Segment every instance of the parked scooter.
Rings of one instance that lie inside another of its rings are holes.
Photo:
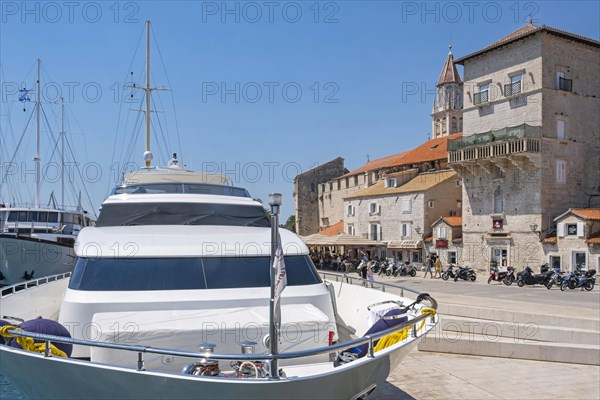
[[[476,279],[476,271],[469,267],[466,267],[458,266],[458,269],[455,275],[454,280],[457,283],[458,279],[462,279],[467,281],[474,282]]]
[[[550,278],[546,283],[546,285],[547,289],[551,289],[553,285],[560,287],[563,281],[563,278],[564,274],[560,269],[559,267],[555,268],[554,267],[553,273]]]
[[[505,270],[503,267],[499,267],[495,266],[490,272],[490,275],[487,282],[489,285],[493,281],[502,282],[508,285],[512,284],[512,280],[506,278],[511,274],[514,280],[514,268],[511,266],[507,266]],[[509,280],[508,284],[505,280]]]
[[[523,271],[519,272],[517,278],[517,284],[520,288],[526,285],[535,285],[537,284],[542,285],[546,285],[555,271],[548,269],[548,264],[541,265],[541,273],[534,275],[533,270],[528,266],[525,267]]]
[[[589,291],[593,290],[595,284],[595,280],[596,270],[590,270],[584,273],[576,269],[576,271],[570,273],[564,278],[562,283],[560,287],[562,292],[567,288],[572,289],[581,288]],[[579,275],[576,273],[579,272]]]
[[[445,281],[449,279],[450,278],[455,278],[456,275],[453,269],[456,266],[452,264],[448,264],[447,270],[442,273],[442,279]]]

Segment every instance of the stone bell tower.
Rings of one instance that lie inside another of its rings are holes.
[[[447,136],[455,133],[462,132],[463,118],[462,119],[463,99],[463,83],[459,73],[454,62],[452,51],[452,46],[450,45],[450,50],[447,57],[436,85],[436,95],[433,106],[432,115],[432,138],[437,138]]]

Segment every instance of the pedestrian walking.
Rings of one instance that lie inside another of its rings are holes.
[[[374,263],[370,262],[368,263],[367,264],[367,269],[366,267],[367,273],[367,278],[369,285],[369,287],[373,288],[374,277],[373,268],[373,264]]]
[[[429,273],[431,278],[433,278],[433,271],[432,273],[433,267],[433,259],[429,256],[428,255],[426,262],[426,269],[424,277],[427,277],[428,272]]]
[[[442,274],[442,265],[441,260],[439,256],[437,256],[435,262],[435,277],[437,278],[441,278]]]

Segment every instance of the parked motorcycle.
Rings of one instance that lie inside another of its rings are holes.
[[[476,271],[469,267],[466,267],[458,266],[458,269],[455,275],[454,280],[457,283],[458,279],[462,279],[467,281],[474,282],[476,279]]]
[[[489,285],[493,281],[504,282],[507,286],[511,284],[514,279],[514,267],[509,266],[505,269],[502,267],[495,267],[490,271],[490,275],[487,282]],[[512,278],[507,279],[508,275],[512,276]]]
[[[560,287],[563,292],[566,288],[573,289],[580,287],[588,291],[593,290],[595,283],[596,277],[595,279],[596,270],[590,270],[584,273],[576,268],[576,270],[568,274],[565,277]]]
[[[452,264],[449,264],[446,270],[442,274],[442,279],[445,281],[449,279],[450,278],[455,278],[456,275],[453,269],[456,266]]]
[[[517,276],[517,284],[520,288],[526,285],[535,285],[537,284],[542,285],[546,285],[555,271],[548,269],[548,264],[541,265],[541,274],[534,274],[532,269],[528,266],[525,267],[523,271],[519,272]]]
[[[550,278],[547,282],[546,285],[547,289],[551,289],[553,285],[560,287],[563,281],[563,277],[564,273],[558,267],[554,269],[553,273]]]
[[[401,276],[408,276],[415,277],[417,273],[416,269],[413,265],[409,265],[411,264],[407,262],[405,263],[400,263],[400,265],[393,272],[394,277]]]

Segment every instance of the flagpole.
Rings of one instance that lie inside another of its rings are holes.
[[[278,230],[278,224],[282,195],[278,193],[269,194],[269,201],[271,212],[271,264],[270,275],[271,279],[270,302],[270,321],[269,328],[270,354],[274,355],[278,354],[278,344],[279,340],[278,333],[278,326],[280,323],[280,301],[276,302],[275,295],[275,286],[277,278],[277,270],[275,266],[277,248],[279,235]],[[273,359],[270,366],[271,374],[271,379],[279,379],[279,375],[278,360]]]

